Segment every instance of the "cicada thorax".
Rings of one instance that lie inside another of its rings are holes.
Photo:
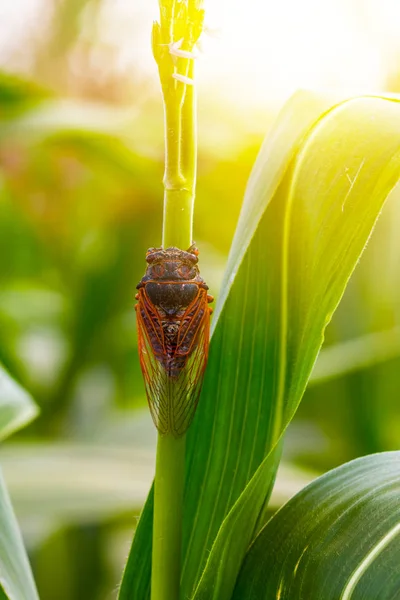
[[[161,326],[163,335],[161,340],[152,326],[150,332],[156,357],[163,365],[169,377],[177,377],[185,365],[190,352],[194,349],[195,337],[199,317],[204,313],[204,309],[199,307],[195,312],[199,313],[194,321],[195,316],[189,308],[205,291],[196,284],[190,284],[172,283],[164,284],[146,283],[144,287],[144,292],[157,312],[155,318]]]
[[[148,265],[145,275],[137,286],[139,291],[137,308],[139,339],[139,353],[152,415],[159,430],[171,431],[178,436],[191,420],[201,387],[201,383],[207,361],[210,311],[208,304],[212,299],[207,293],[208,287],[199,275],[197,251],[193,246],[186,252],[173,247],[168,249],[157,248],[149,250],[146,257]],[[194,406],[192,411],[187,408],[188,403]],[[177,412],[177,416],[171,418],[171,412]],[[178,417],[183,420],[181,424],[177,423]]]

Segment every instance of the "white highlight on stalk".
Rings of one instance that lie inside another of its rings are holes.
[[[194,85],[194,81],[193,79],[186,76],[182,75],[178,73],[175,73],[171,76],[178,81],[188,85]]]
[[[180,49],[182,44],[184,40],[184,38],[183,38],[175,42],[172,42],[168,44],[170,54],[174,57],[192,59],[194,59],[198,57],[198,53],[194,51],[190,51],[182,50]]]

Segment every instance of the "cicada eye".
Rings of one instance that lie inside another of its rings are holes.
[[[152,272],[153,276],[157,277],[161,277],[164,275],[165,271],[165,269],[163,265],[159,264],[155,264],[152,268]]]
[[[187,265],[183,264],[179,269],[178,272],[181,277],[187,279],[191,279],[195,277],[195,270],[191,267]]]

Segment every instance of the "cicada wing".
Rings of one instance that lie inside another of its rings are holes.
[[[163,327],[160,317],[157,310],[149,299],[144,289],[140,289],[138,294],[139,298],[139,302],[137,306],[137,312],[138,322],[140,321],[148,342],[153,350],[153,353],[158,357],[162,356],[165,351],[165,343]]]
[[[179,437],[185,433],[192,422],[200,396],[208,355],[209,344],[210,312],[207,303],[207,294],[200,294],[196,302],[198,305],[193,312],[193,319],[192,326],[186,335],[181,336],[182,344],[177,347],[176,355],[177,359],[184,354],[183,350],[187,352],[185,365],[177,378],[170,378],[169,387],[171,414],[170,428],[173,435]]]
[[[199,399],[208,355],[210,319],[210,311],[207,304],[207,294],[200,293],[196,299],[188,309],[182,319],[182,332],[178,337],[178,344],[174,355],[175,370],[176,376],[168,373],[163,362],[162,349],[159,341],[163,335],[161,322],[158,326],[154,310],[144,294],[139,294],[139,303],[137,309],[138,337],[140,362],[144,378],[148,402],[153,420],[158,430],[162,434],[170,433],[176,437],[182,436],[187,430],[193,419]]]
[[[200,288],[197,296],[194,301],[190,304],[182,318],[181,325],[178,332],[177,349],[176,351],[177,357],[185,355],[189,355],[195,342],[200,334],[202,328],[205,324],[204,320],[206,311],[209,318],[209,310],[207,306],[207,294],[206,290]]]
[[[139,290],[139,301],[136,309],[138,333],[138,346],[141,369],[143,374],[147,398],[151,414],[155,425],[160,433],[164,434],[169,431],[169,406],[168,383],[169,378],[161,361],[163,350],[163,334],[162,325],[159,321],[156,309],[154,309],[148,300],[144,290]]]

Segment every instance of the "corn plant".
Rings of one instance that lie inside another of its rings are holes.
[[[395,99],[368,97],[336,102],[316,95],[299,93],[284,108],[262,148],[250,178],[213,321],[210,359],[197,416],[188,434],[185,462],[185,436],[159,435],[155,485],[144,508],[121,585],[119,599],[149,597],[151,572],[151,600],[179,598],[207,599],[254,598],[351,598],[371,587],[372,570],[380,597],[391,597],[399,582],[400,573],[385,584],[384,594],[378,573],[384,550],[394,541],[399,530],[398,509],[392,499],[400,466],[396,453],[367,457],[333,471],[311,485],[268,521],[266,509],[280,459],[283,435],[303,395],[328,324],[372,230],[384,202],[399,178],[399,107]],[[154,24],[152,49],[158,62],[165,101],[166,129],[166,195],[164,207],[164,241],[191,243],[193,186],[193,59],[191,52],[204,17],[199,2],[184,3],[161,2],[161,24]],[[182,176],[177,187],[170,186],[171,159],[174,173]],[[358,540],[368,514],[369,531],[362,543]],[[325,575],[327,563],[336,577],[333,585]],[[388,512],[382,520],[382,503],[387,503]],[[335,562],[337,547],[346,549]],[[190,177],[184,177],[189,155]]]
[[[199,600],[294,599],[321,600],[391,599],[399,596],[400,512],[399,506],[400,453],[394,452],[364,456],[316,479],[270,518],[268,503],[278,469],[285,432],[302,398],[329,323],[388,196],[397,196],[396,185],[400,176],[400,98],[381,95],[339,99],[300,91],[286,104],[268,134],[250,176],[212,323],[209,359],[197,412],[185,437],[159,436],[156,480],[141,515],[119,590],[119,600]],[[166,193],[163,243],[185,248],[192,242],[192,231],[196,154],[193,46],[202,28],[202,6],[196,1],[161,0],[161,26],[154,25],[153,46],[163,84],[167,127],[167,173],[187,175],[183,194]],[[0,583],[2,596],[13,600],[35,600],[38,596],[20,535],[4,485],[0,479]],[[0,374],[0,435],[4,437],[33,418],[36,410],[31,398],[5,372]],[[165,88],[170,86],[174,93],[166,100]]]

